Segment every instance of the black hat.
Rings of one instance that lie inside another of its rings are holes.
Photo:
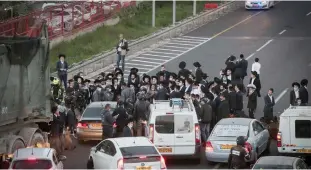
[[[158,80],[158,77],[156,76],[152,76],[151,79],[155,79]]]
[[[196,86],[197,86],[201,83],[199,81],[195,81],[194,84]]]
[[[100,75],[103,77],[105,77],[106,73],[105,72],[101,72]]]
[[[116,76],[121,75],[123,78],[124,73],[123,75],[123,72],[118,72],[117,71]]]
[[[88,83],[92,82],[88,79],[86,79],[85,78],[84,83],[88,82]]]
[[[100,82],[103,82],[107,80],[106,78],[102,78],[101,80],[100,78]]]
[[[118,68],[114,68],[116,69],[114,70],[117,74],[119,72],[123,73],[122,69]]]
[[[50,81],[54,81],[55,77],[50,77]]]
[[[251,75],[252,74],[257,77],[258,75],[259,74],[255,71],[251,71]]]
[[[307,86],[308,84],[308,80],[306,79],[301,80],[301,84],[300,82],[301,86]]]
[[[203,79],[207,79],[205,78],[210,77],[205,73],[203,73],[202,76]]]
[[[98,79],[96,79],[95,81],[94,79],[94,84],[100,83],[102,81]]]
[[[146,74],[144,74],[143,77],[143,81],[146,79],[144,78],[148,78],[150,82],[150,76]]]
[[[201,67],[201,64],[199,62],[195,62],[192,64],[196,67]]]
[[[138,73],[139,70],[136,68],[131,68],[130,71],[132,73]]]
[[[300,88],[300,84],[297,82],[293,82],[292,85],[292,87],[297,86],[299,88]]]
[[[58,55],[59,59],[62,57],[66,58],[65,54],[60,54]]]
[[[218,84],[222,81],[217,77],[214,77],[214,82]]]
[[[69,83],[73,82],[74,80],[73,79],[69,79],[68,82]]]
[[[172,76],[175,80],[177,78],[177,74],[173,72],[169,74],[171,75],[169,76]]]
[[[229,58],[230,61],[233,61],[237,58],[233,55],[231,55]]]
[[[186,66],[186,62],[182,61],[179,63],[179,67],[180,69],[184,69]]]
[[[106,76],[106,79],[111,79],[115,76],[111,73],[108,73]]]
[[[158,74],[159,78],[161,76],[164,76],[164,72],[160,71]]]
[[[78,81],[79,77],[83,83],[84,79],[80,76],[76,75],[74,77],[74,81]]]

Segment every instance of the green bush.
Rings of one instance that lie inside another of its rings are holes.
[[[80,36],[71,41],[61,43],[57,45],[51,49],[50,54],[50,58],[51,71],[55,71],[55,64],[58,59],[58,54],[61,53],[66,54],[67,58],[66,59],[69,64],[77,63],[84,60],[89,58],[101,52],[109,50],[113,48],[117,44],[118,40],[118,36],[121,32],[126,39],[135,39],[153,32],[160,28],[168,26],[172,23],[172,2],[163,2],[159,1],[161,2],[156,2],[156,28],[152,28],[152,2],[143,2],[137,7],[122,10],[119,14],[121,21],[117,25],[113,26],[103,26],[99,28],[93,32]],[[181,1],[176,2],[176,21],[179,21],[192,15],[193,6],[193,2]],[[197,12],[203,11],[205,2],[197,1]]]

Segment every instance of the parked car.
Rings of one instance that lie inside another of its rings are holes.
[[[305,162],[301,159],[297,157],[279,156],[263,156],[265,157],[261,157],[255,164],[252,169],[310,169]]]

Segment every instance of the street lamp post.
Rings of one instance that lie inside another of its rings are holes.
[[[173,20],[172,18],[173,22],[173,25],[175,25],[176,19],[176,0],[173,0]]]
[[[197,3],[196,5],[196,0],[193,0],[193,15],[196,15],[196,11],[197,5],[196,7]]]
[[[156,3],[155,5],[155,0],[153,0],[152,3],[152,27],[155,27],[155,7]]]

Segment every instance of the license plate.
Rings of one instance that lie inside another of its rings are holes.
[[[297,152],[300,153],[311,153],[311,149],[298,149]]]
[[[233,145],[221,145],[220,148],[223,149],[230,149],[235,146]]]
[[[98,123],[94,124],[91,124],[91,127],[94,128],[102,128],[102,125]]]
[[[158,148],[159,152],[164,153],[171,153],[172,152],[172,148]]]
[[[151,166],[138,166],[140,167],[136,167],[136,170],[151,170]]]
[[[259,7],[259,5],[253,5],[253,7]]]

